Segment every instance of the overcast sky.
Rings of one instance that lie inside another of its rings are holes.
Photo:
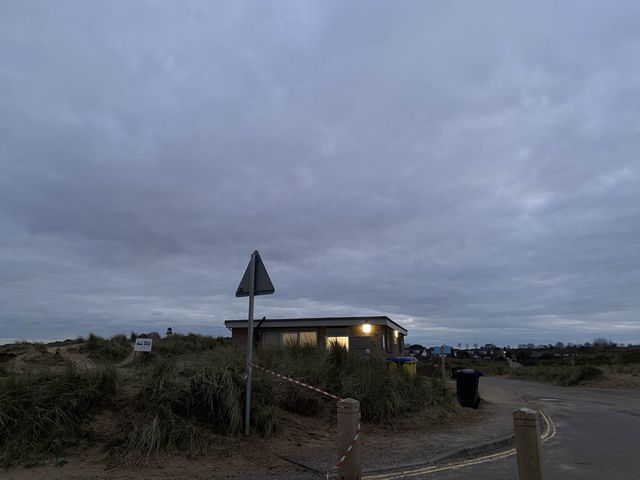
[[[430,344],[586,342],[597,336],[640,344],[640,2],[513,2],[201,1],[15,1],[0,2],[0,339],[46,339],[150,330],[225,334],[223,319],[246,317],[247,300],[233,296],[253,249],[259,249],[277,292],[256,299],[256,317],[387,315],[409,329],[409,340]]]

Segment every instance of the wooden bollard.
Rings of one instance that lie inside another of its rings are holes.
[[[537,411],[524,407],[513,412],[514,432],[517,456],[518,474],[518,480],[542,480],[542,461],[540,436]]]
[[[358,428],[360,423],[360,401],[350,398],[337,401],[337,435],[338,457],[338,480],[361,480],[362,476],[361,472],[360,457],[360,438],[354,439],[359,432]]]

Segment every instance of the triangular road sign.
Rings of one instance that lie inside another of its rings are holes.
[[[254,295],[260,295],[273,294],[275,290],[264,265],[257,250],[254,252],[255,256],[255,272]],[[236,297],[250,296],[250,274],[251,260],[247,267],[236,292]]]

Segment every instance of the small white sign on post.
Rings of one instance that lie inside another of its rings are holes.
[[[134,350],[136,352],[151,352],[152,348],[152,339],[150,338],[136,338]]]

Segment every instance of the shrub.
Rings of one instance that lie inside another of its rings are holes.
[[[635,348],[637,349],[632,349],[622,352],[621,359],[621,363],[625,364],[640,363],[640,349]]]
[[[190,333],[186,335],[175,334],[160,338],[154,339],[153,344],[153,354],[165,357],[173,355],[180,355],[194,353],[199,353],[204,351],[211,350],[224,344],[224,339],[220,337],[214,337]]]
[[[195,455],[207,452],[208,442],[202,430],[189,421],[175,414],[168,405],[158,404],[146,412],[137,412],[135,416],[127,425],[129,431],[125,438],[113,443],[110,450],[110,457],[115,463],[132,466],[144,463],[154,456],[179,450]]]
[[[328,373],[325,362],[325,351],[312,345],[306,345],[292,344],[292,345],[263,349],[256,351],[256,357],[259,364],[295,379],[299,380],[327,391],[332,389],[327,384]],[[277,379],[274,388],[269,391],[269,397],[257,397],[258,401],[266,405],[274,405],[294,413],[311,416],[321,414],[327,407],[326,398],[317,393],[295,384]],[[254,377],[266,375],[259,371],[254,371]],[[266,379],[273,382],[273,376]]]
[[[403,413],[419,411],[426,407],[429,399],[433,397],[432,383],[422,376],[410,377],[404,372],[395,368],[388,368],[384,359],[372,357],[363,357],[355,354],[350,357],[350,365],[341,373],[342,387],[341,392],[343,397],[352,397],[360,400],[362,416],[366,420],[379,423],[388,423],[395,417]],[[433,385],[437,385],[437,379]]]
[[[429,405],[452,403],[451,396],[445,388],[439,388],[441,381],[430,382],[422,376],[409,377],[404,371],[393,368],[388,368],[384,359],[373,356],[365,356],[355,352],[349,352],[343,347],[335,344],[326,350],[308,345],[292,345],[261,350],[257,352],[258,363],[291,377],[344,398],[351,397],[360,400],[362,416],[368,421],[383,423],[388,422],[394,417],[406,412],[419,411]],[[271,399],[263,400],[291,412],[309,415],[332,414],[335,410],[335,405],[319,394],[294,384],[280,380],[269,378],[270,382],[278,382],[276,387],[270,389],[262,387],[260,391],[262,395],[270,395]]]
[[[116,391],[116,373],[114,369],[103,369],[80,372],[70,367],[62,374],[29,374],[18,377],[11,377],[0,382],[0,468],[5,468],[32,458],[54,455],[58,456],[84,436],[84,423],[92,412]]]
[[[86,341],[83,337],[79,336],[74,339],[67,339],[60,341],[56,341],[47,343],[46,346],[49,347],[58,347],[78,344],[83,343]]]
[[[85,343],[80,347],[80,351],[86,352],[89,357],[93,359],[107,361],[122,361],[133,351],[133,347],[126,335],[121,334],[115,335],[109,339],[103,338],[91,333]]]
[[[565,386],[574,386],[585,382],[599,379],[604,376],[604,372],[599,368],[592,366],[579,366],[575,367],[569,366],[558,366],[554,367],[546,366],[540,366],[536,367],[525,367],[518,369],[514,369],[511,373],[511,377],[516,377],[554,383]]]
[[[269,437],[275,434],[280,430],[280,426],[277,408],[271,405],[258,405],[254,409],[252,405],[252,411],[251,415],[253,428],[264,437]]]
[[[44,343],[35,342],[33,343],[24,341],[21,341],[10,344],[0,345],[0,356],[5,356],[9,358],[13,358],[19,355],[28,353],[47,354],[47,347]]]
[[[159,454],[180,452],[196,455],[207,453],[221,436],[236,436],[243,430],[244,370],[238,356],[226,351],[200,361],[209,365],[193,363],[178,365],[164,361],[153,368],[139,393],[130,400],[129,412],[120,426],[120,437],[110,446],[111,460],[118,464],[135,465],[146,462],[151,457]],[[254,430],[266,437],[279,430],[276,410],[258,402],[253,402],[252,414]]]
[[[226,369],[203,368],[190,379],[187,410],[197,419],[207,423],[220,433],[229,434],[236,434],[240,432],[243,426],[242,407],[242,394],[243,387],[240,379],[232,370]]]
[[[577,385],[586,382],[600,379],[600,378],[604,377],[604,372],[597,367],[593,366],[582,366],[577,373],[568,380],[567,385]]]
[[[186,416],[188,399],[187,394],[188,389],[183,379],[178,378],[170,364],[164,363],[155,368],[137,395],[130,399],[130,408],[125,419],[120,426],[120,436],[110,447],[111,459],[117,463],[128,465],[135,465],[146,462],[152,456],[175,451],[190,451],[195,455],[205,452],[207,447],[206,435]]]

